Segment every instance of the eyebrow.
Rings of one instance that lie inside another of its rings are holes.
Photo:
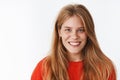
[[[73,28],[69,26],[68,26],[64,26],[64,28]],[[85,28],[82,26],[80,27],[78,28]]]
[[[66,26],[63,27],[66,28],[70,28],[72,27]]]

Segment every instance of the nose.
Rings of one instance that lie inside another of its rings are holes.
[[[73,32],[72,33],[71,38],[74,39],[78,39],[78,35],[76,31],[75,31]]]

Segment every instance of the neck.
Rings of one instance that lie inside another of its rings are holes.
[[[68,56],[70,61],[79,62],[77,61],[82,61],[83,59],[81,55],[81,53],[77,54],[72,54],[70,52]]]

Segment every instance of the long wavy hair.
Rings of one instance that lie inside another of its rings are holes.
[[[43,80],[69,80],[68,72],[67,71],[69,60],[66,54],[67,53],[66,49],[63,45],[61,39],[59,35],[59,32],[64,21],[71,17],[75,15],[79,17],[83,20],[85,27],[85,31],[88,37],[87,40],[87,42],[83,50],[82,51],[82,56],[84,60],[83,61],[83,74],[81,79],[79,80],[108,80],[109,76],[114,69],[114,67],[112,61],[107,57],[104,54],[101,50],[97,41],[94,28],[94,23],[90,13],[89,12],[86,7],[80,4],[70,4],[62,8],[60,12],[57,17],[55,24],[53,35],[52,45],[50,51],[50,55],[46,57],[43,63]]]

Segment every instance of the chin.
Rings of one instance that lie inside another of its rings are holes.
[[[73,54],[80,54],[80,52],[76,52],[75,50],[75,52],[71,51],[68,53]]]

